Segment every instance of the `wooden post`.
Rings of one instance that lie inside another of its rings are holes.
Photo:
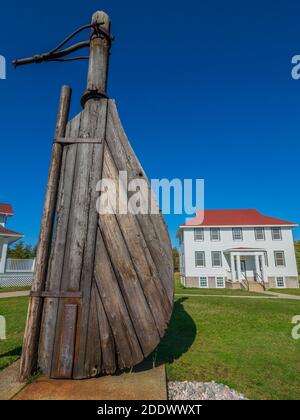
[[[39,292],[44,290],[45,282],[47,271],[50,244],[55,211],[57,196],[57,192],[60,174],[62,151],[62,146],[58,143],[54,143],[52,149],[52,155],[49,172],[40,233],[35,264],[35,269],[33,277],[32,292]],[[43,304],[43,298],[39,297],[32,297],[29,304],[26,327],[24,338],[20,369],[20,380],[22,381],[32,374],[36,368],[39,337],[40,328]],[[71,88],[67,86],[63,86],[61,92],[55,132],[55,137],[64,137],[69,113],[71,94]]]
[[[81,99],[81,103],[83,107],[88,100],[93,98],[98,99],[102,97],[106,97],[106,93],[108,69],[110,42],[103,36],[99,36],[96,31],[93,31],[90,46],[90,53],[88,73],[87,84],[87,88]],[[93,14],[91,23],[94,25],[100,25],[108,34],[110,31],[110,21],[109,16],[104,12],[98,11]]]

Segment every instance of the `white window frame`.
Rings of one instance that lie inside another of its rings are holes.
[[[234,227],[236,228],[232,228],[232,235],[233,241],[243,241],[243,229],[240,227]],[[240,237],[235,237],[235,234],[238,232],[240,232]]]
[[[255,229],[254,227],[255,235],[255,240],[260,241],[264,241],[265,239],[265,228],[263,227],[256,227]],[[263,238],[258,238],[257,236],[257,232],[260,231],[263,233]]]
[[[282,240],[282,232],[281,227],[272,227],[271,230],[272,240],[276,240],[278,241]],[[274,238],[274,230],[278,230],[280,238]]]
[[[220,241],[220,228],[216,228],[218,227],[214,228],[210,228],[210,240],[213,241]],[[216,239],[212,238],[212,234],[213,232],[217,232],[218,234],[218,238]]]
[[[274,252],[274,256],[275,266],[278,267],[284,267],[286,266],[285,253],[283,250],[275,250]],[[283,264],[278,264],[277,261],[276,253],[280,253],[282,254]]]
[[[195,256],[195,267],[197,268],[201,268],[206,266],[205,253],[205,251],[195,251],[194,258]],[[197,253],[201,253],[203,256],[203,265],[197,265],[197,259],[196,255]]]
[[[216,283],[215,281],[216,287],[217,288],[225,288],[225,281],[224,277],[220,276],[216,277]],[[222,286],[218,286],[218,280],[219,280],[222,279]]]
[[[200,276],[199,279],[199,288],[208,288],[208,278],[205,276]],[[201,283],[201,279],[203,280],[204,278],[206,282],[206,286],[202,286]]]
[[[220,251],[211,251],[211,255],[212,267],[222,267],[222,252]],[[214,259],[213,255],[215,254],[219,254],[220,258],[220,264],[216,265],[215,263],[214,265]]]
[[[285,278],[283,276],[280,276],[276,277],[276,288],[286,288]],[[283,286],[279,286],[278,283],[278,279],[279,279],[281,280],[282,278]]]
[[[194,231],[194,241],[198,242],[199,241],[204,241],[204,228],[195,228]],[[201,238],[196,238],[196,232],[199,233],[201,232]]]

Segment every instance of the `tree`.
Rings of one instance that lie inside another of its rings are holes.
[[[14,247],[9,248],[8,252],[8,256],[9,258],[20,259],[31,259],[35,257],[36,249],[36,247],[32,247],[30,244],[26,244],[25,245],[23,241],[18,241],[17,243],[12,246]]]
[[[172,250],[173,257],[174,271],[177,272],[179,271],[179,255],[178,251],[176,247],[173,247]]]
[[[300,240],[294,242],[296,258],[298,270],[298,273],[300,273]]]

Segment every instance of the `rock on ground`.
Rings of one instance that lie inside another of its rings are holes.
[[[176,381],[170,381],[168,384],[168,390],[169,400],[246,400],[247,398],[243,395],[239,393],[225,385],[212,382],[190,382],[186,381],[182,382]]]

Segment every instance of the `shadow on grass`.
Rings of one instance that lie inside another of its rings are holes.
[[[193,320],[184,308],[183,303],[187,298],[181,298],[175,301],[171,320],[166,333],[156,350],[143,362],[132,370],[139,371],[146,370],[159,365],[167,363],[172,363],[189,350],[195,339],[197,332],[196,325]]]
[[[19,356],[21,356],[22,348],[23,347],[19,346],[5,353],[0,354],[0,359],[4,357]]]
[[[187,298],[179,298],[174,304],[173,314],[168,328],[166,334],[161,341],[161,342],[156,350],[152,355],[157,364],[166,363],[171,363],[180,357],[189,350],[195,339],[197,333],[196,324],[184,308],[183,303]]]

